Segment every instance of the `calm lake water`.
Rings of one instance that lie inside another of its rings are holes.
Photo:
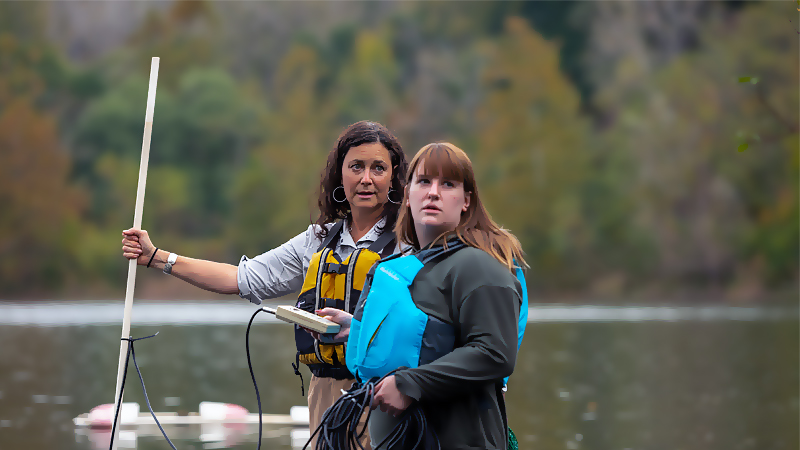
[[[800,363],[798,309],[532,307],[531,318],[507,395],[509,420],[522,449],[671,450],[798,450]],[[122,302],[115,304],[98,303],[30,305],[0,303],[0,449],[80,449],[107,448],[107,435],[74,427],[72,419],[99,404],[113,402],[121,326]],[[245,304],[168,304],[138,303],[134,305],[132,333],[136,338],[160,332],[157,337],[136,343],[136,354],[155,411],[196,411],[201,400],[240,404],[255,413],[257,406],[244,349],[245,328],[255,307]],[[291,406],[306,404],[289,363],[294,361],[293,328],[260,313],[251,332],[251,349],[265,413],[287,414]],[[256,427],[228,431],[224,441],[201,441],[201,427],[167,428],[178,449],[256,448]],[[169,449],[162,436],[127,433],[119,448]],[[291,449],[291,428],[266,428],[263,449]],[[124,400],[146,406],[134,368],[130,367]]]

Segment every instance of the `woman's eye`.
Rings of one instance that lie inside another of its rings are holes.
[[[386,170],[385,167],[378,165],[380,166],[376,166],[373,170],[374,170],[379,173],[383,173]]]
[[[429,182],[430,181],[426,178],[419,178],[417,182],[419,183],[417,184],[428,184]]]
[[[451,181],[444,181],[443,183],[446,187],[450,187],[451,188],[455,187],[455,184]]]
[[[359,163],[354,163],[350,165],[350,168],[354,170],[360,170],[361,168],[361,164]]]

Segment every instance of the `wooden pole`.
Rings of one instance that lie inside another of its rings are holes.
[[[136,198],[133,228],[141,228],[142,216],[148,165],[154,110],[159,63],[159,57],[153,57],[152,60],[146,110],[146,114],[137,191]],[[130,334],[130,327],[137,263],[137,259],[131,259],[129,262],[122,331],[121,338],[128,338]],[[116,411],[118,406],[117,402],[122,400],[121,394],[123,373],[128,345],[128,341],[120,341],[120,350],[114,402]],[[113,438],[112,450],[117,449],[121,418],[120,414]]]

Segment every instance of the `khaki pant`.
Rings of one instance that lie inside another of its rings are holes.
[[[316,429],[319,425],[325,412],[338,398],[342,396],[342,388],[346,391],[352,386],[354,379],[341,380],[325,377],[312,376],[309,386],[308,399],[310,432],[313,434]],[[360,441],[366,450],[371,450],[369,433],[365,432]],[[361,416],[357,429],[361,430],[365,423],[367,414],[366,412]],[[314,438],[307,448],[312,450],[315,448],[317,437]]]

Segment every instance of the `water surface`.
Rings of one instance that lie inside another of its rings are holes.
[[[507,398],[509,419],[523,449],[671,450],[798,449],[798,369],[799,365],[797,310],[758,308],[616,308],[545,306],[533,309]],[[122,304],[57,304],[38,306],[0,303],[0,449],[80,449],[107,448],[107,437],[73,427],[72,418],[114,398]],[[136,343],[137,357],[155,411],[196,411],[200,401],[233,402],[254,411],[258,410],[244,352],[244,332],[254,306],[238,303],[159,304],[142,302],[134,307],[132,334],[138,337],[160,332],[157,337]],[[288,413],[290,406],[306,404],[290,364],[294,359],[292,328],[260,313],[252,330],[251,349],[265,413]],[[255,448],[256,429],[225,430],[225,441],[213,441],[218,431],[191,427],[167,429],[178,448]],[[126,433],[119,448],[168,449],[168,444],[150,429],[138,434]],[[291,449],[290,428],[266,428],[263,449]],[[138,402],[145,411],[144,397],[131,366],[124,400]],[[307,387],[309,372],[303,369]]]

